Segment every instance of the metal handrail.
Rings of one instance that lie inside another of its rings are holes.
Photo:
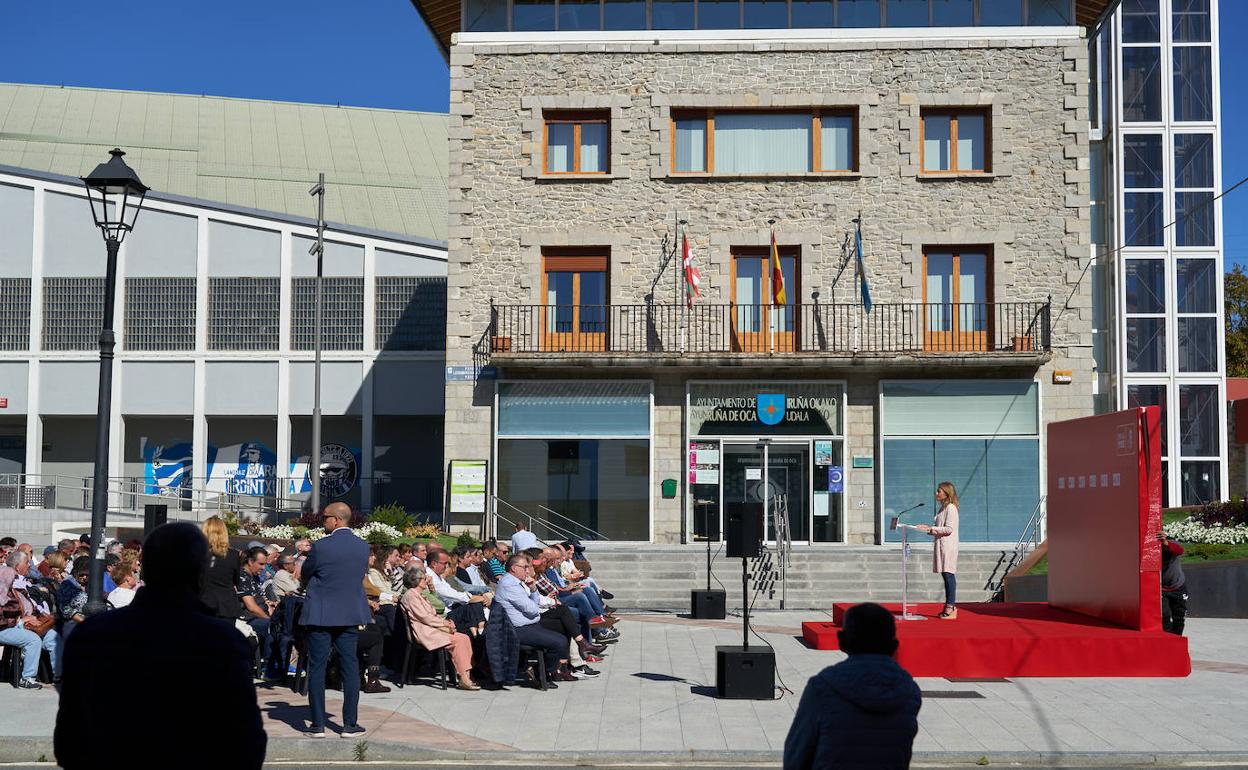
[[[1051,349],[1051,300],[997,303],[876,303],[869,312],[857,304],[697,304],[693,306],[645,304],[562,305],[491,305],[490,322],[479,347],[485,355],[529,353],[694,354],[712,353],[821,354],[898,353],[944,354],[1003,353],[1033,354]]]
[[[1004,601],[1005,580],[1013,569],[1022,563],[1028,553],[1038,547],[1041,541],[1041,533],[1046,516],[1045,503],[1048,495],[1042,495],[1038,500],[1012,551],[1007,554],[1004,550],[985,587],[990,593],[993,601]]]
[[[521,509],[495,494],[490,494],[491,498],[497,503],[502,503],[528,520],[527,528],[537,536],[533,526],[535,521],[566,540],[574,538],[575,534],[549,521],[533,515]],[[515,522],[500,515],[495,504],[493,514],[496,518],[500,518],[515,527]],[[495,524],[494,530],[497,537],[497,528]],[[540,542],[548,542],[539,537]]]
[[[586,532],[590,533],[591,537],[588,539],[597,540],[607,540],[611,539],[587,525],[580,523],[543,505],[538,504],[539,508],[564,520],[582,529]]]

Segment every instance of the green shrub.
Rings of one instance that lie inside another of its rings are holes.
[[[1224,544],[1188,543],[1184,545],[1184,558],[1194,560],[1218,560],[1232,557],[1233,546]]]
[[[367,534],[366,541],[370,546],[385,545],[395,545],[394,538],[382,531],[372,531]]]
[[[459,534],[456,543],[456,547],[460,547],[475,548],[480,547],[481,543],[467,531],[466,531]]]
[[[407,513],[403,505],[396,502],[375,507],[368,517],[368,522],[382,523],[403,531],[411,524],[413,517]]]

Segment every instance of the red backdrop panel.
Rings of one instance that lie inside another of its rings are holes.
[[[1160,551],[1154,537],[1161,527],[1160,410],[1155,406],[1049,424],[1048,429],[1048,496],[1047,513],[1049,605],[1075,611],[1130,628],[1150,631],[1160,628]]]

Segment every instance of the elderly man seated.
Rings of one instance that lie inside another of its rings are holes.
[[[484,633],[486,618],[485,608],[489,606],[493,598],[493,594],[489,593],[473,595],[463,590],[455,577],[449,554],[444,550],[439,549],[427,551],[427,571],[431,578],[434,592],[447,608],[447,615],[461,632],[474,636]]]
[[[537,650],[544,656],[547,681],[546,686],[551,689],[557,688],[556,679],[560,678],[561,664],[566,662],[569,645],[569,637],[544,627],[540,622],[542,614],[542,596],[534,588],[536,580],[532,572],[531,559],[524,553],[510,556],[506,564],[507,572],[498,579],[495,607],[504,611],[515,630],[519,643]]]
[[[20,689],[41,689],[42,685],[36,679],[42,651],[48,651],[55,679],[59,680],[61,671],[61,637],[51,624],[54,620],[50,614],[51,607],[40,606],[33,602],[27,592],[31,565],[29,554],[19,549],[9,553],[0,569],[0,606],[5,607],[0,617],[0,645],[20,648],[23,652],[23,666],[18,684]],[[42,634],[30,629],[43,629]]]
[[[277,557],[277,570],[273,575],[271,582],[274,597],[279,600],[290,594],[297,593],[299,589],[299,583],[295,576],[296,556],[289,554],[282,554]]]

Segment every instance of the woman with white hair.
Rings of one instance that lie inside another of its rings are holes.
[[[54,626],[54,617],[49,613],[50,608],[37,606],[30,598],[26,590],[31,563],[29,554],[21,550],[10,552],[0,570],[0,644],[23,649],[23,666],[18,686],[23,689],[42,689],[37,677],[42,651],[47,650],[52,664],[54,678],[60,679],[61,649],[60,637]]]

